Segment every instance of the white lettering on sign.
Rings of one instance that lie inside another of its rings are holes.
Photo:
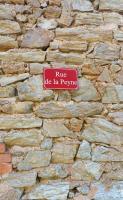
[[[65,73],[56,72],[55,76],[56,74],[56,77],[66,78],[67,76],[67,74]]]

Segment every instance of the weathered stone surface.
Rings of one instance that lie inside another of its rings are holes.
[[[100,27],[95,27],[91,28],[87,27],[89,28],[83,27],[85,28],[81,27],[65,28],[57,28],[56,31],[56,39],[64,40],[81,41],[95,42],[98,41],[111,41],[112,39],[112,27],[106,26],[98,26]]]
[[[39,62],[39,63],[44,61],[45,57],[45,52],[40,50],[36,50],[22,49],[12,49],[14,50],[10,50],[5,52],[0,52],[0,60],[3,61],[7,61],[11,62],[9,61],[16,62]]]
[[[52,138],[57,137],[73,137],[73,133],[68,129],[66,128],[63,122],[64,121],[55,121],[57,120],[53,121],[49,120],[44,120],[43,127],[43,134],[47,137],[54,137]]]
[[[47,61],[54,62],[59,62],[64,63],[68,64],[66,63],[77,64],[81,64],[83,61],[83,56],[81,54],[75,53],[62,53],[58,51],[48,51],[47,54]]]
[[[36,108],[35,113],[38,116],[44,118],[66,118],[81,117],[86,116],[90,116],[94,115],[99,114],[102,112],[103,107],[101,103],[94,103],[82,102],[77,104],[73,104],[73,102],[68,103],[64,104],[60,102],[58,103],[52,102],[48,103],[50,102],[46,103],[42,103]]]
[[[50,150],[51,149],[53,145],[53,141],[52,138],[44,138],[44,139],[41,143],[41,147],[40,145],[41,149],[46,150]]]
[[[79,26],[80,25],[86,25],[84,24],[91,25],[101,25],[103,23],[103,19],[102,14],[92,13],[77,13],[75,20],[75,25]]]
[[[110,122],[105,119],[97,118],[86,128],[85,129],[82,133],[82,138],[83,138],[88,141],[92,143],[96,142],[97,143],[103,143],[113,145],[120,145],[122,144],[123,136],[123,128],[116,125]]]
[[[118,45],[112,44],[102,43],[98,43],[95,47],[94,52],[93,54],[94,58],[103,60],[107,60],[111,61],[110,60],[112,61],[119,58],[120,51],[120,47]]]
[[[87,43],[86,42],[74,41],[61,41],[63,42],[59,43],[59,47],[60,51],[65,52],[71,52],[69,51],[78,52],[82,52],[87,50]]]
[[[93,196],[94,199],[97,200],[105,200],[103,199],[108,200],[110,199],[115,200],[122,200],[123,198],[122,187],[123,189],[123,182],[121,181],[117,182],[113,182],[111,187],[107,190],[107,188],[103,184],[99,182],[95,183],[93,183],[91,189],[93,190],[91,191],[96,191],[96,192]]]
[[[4,76],[0,76],[0,86],[5,86],[16,82],[25,80],[25,79],[29,78],[30,74],[29,76],[29,73],[23,73],[25,74],[21,74],[14,76],[10,76],[6,77]]]
[[[123,112],[112,112],[114,113],[109,113],[108,116],[113,122],[117,124],[122,126],[123,124]]]
[[[99,180],[100,176],[101,177],[103,170],[103,168],[101,164],[99,163],[94,162],[90,161],[77,161],[73,164],[72,169],[71,178],[74,180],[82,180],[87,181],[92,180],[94,179]]]
[[[92,159],[93,161],[102,162],[113,162],[111,161],[118,162],[122,162],[123,160],[123,152],[121,148],[120,149],[112,148],[101,146],[97,146],[97,147],[93,149],[92,155]]]
[[[61,178],[59,179],[67,177],[68,173],[67,175],[67,171],[66,171],[64,166],[59,164],[54,164],[50,165],[51,166],[44,168],[46,169],[42,168],[44,169],[40,169],[40,171],[38,171],[38,177],[40,177],[42,179],[57,179]]]
[[[61,0],[49,0],[49,5],[55,5],[60,6],[61,4]]]
[[[50,37],[50,33],[46,30],[40,28],[37,28],[30,30],[25,34],[21,44],[21,47],[28,48],[41,48],[48,47],[49,44],[52,38]]]
[[[0,2],[7,3],[22,4],[24,4],[24,0],[1,0]]]
[[[104,13],[106,12],[102,13],[104,21],[104,23],[106,23],[111,24],[111,23],[119,25],[123,25],[123,16],[121,14],[113,12],[109,13],[111,12],[106,13],[108,12]]]
[[[56,20],[54,19],[48,19],[42,18],[44,19],[39,19],[38,22],[37,26],[43,29],[46,29],[51,30],[56,28],[58,24]]]
[[[30,128],[41,127],[42,123],[42,120],[38,118],[36,118],[32,115],[26,114],[28,115],[23,115],[19,114],[17,115],[0,115],[0,129],[4,130],[5,129],[12,129],[16,128],[14,129],[26,128]]]
[[[50,151],[32,151],[28,152],[28,153],[24,160],[21,161],[18,165],[18,170],[30,170],[34,168],[43,167],[45,167],[49,165],[50,163],[51,158],[51,154]]]
[[[98,78],[98,81],[104,82],[108,82],[108,83],[112,82],[110,70],[109,72],[108,68],[104,68],[104,69]]]
[[[90,80],[84,78],[80,78],[82,79],[79,79],[79,89],[77,90],[75,90],[71,92],[72,96],[72,98],[73,100],[78,102],[83,101],[89,101],[94,100],[94,101],[99,99],[99,95],[96,89],[93,84],[92,84]]]
[[[6,143],[9,147],[10,146],[16,145],[24,147],[29,146],[39,146],[39,145],[43,139],[43,136],[41,135],[41,131],[37,129],[31,129],[33,130],[23,131],[10,131],[10,133],[6,136],[4,138],[5,145]]]
[[[74,0],[66,1],[68,0],[63,0],[63,8],[67,10],[79,11],[84,12],[92,11],[93,9],[92,3],[88,0],[80,0],[78,1]]]
[[[113,11],[122,12],[123,10],[123,1],[121,0],[118,1],[118,4],[117,1],[118,0],[108,0],[110,1],[105,0],[101,0],[99,5],[99,9],[102,10],[109,10]]]
[[[117,180],[122,181],[123,179],[123,170],[121,169],[116,169],[118,170],[108,172],[106,175],[106,179],[107,178],[111,180],[115,180],[116,181]]]
[[[59,18],[61,14],[61,8],[56,6],[48,6],[46,9],[45,14],[44,12],[44,17],[47,18]]]
[[[83,160],[88,159],[86,160],[91,159],[91,147],[89,143],[90,142],[88,142],[84,140],[83,141],[80,145],[77,155],[77,159],[78,158]]]
[[[76,118],[72,118],[70,121],[70,123],[68,127],[69,129],[73,131],[78,132],[80,131],[83,125],[84,120],[82,118],[81,120]]]
[[[33,171],[28,171],[30,172],[20,172],[22,173],[18,172],[17,173],[15,172],[14,174],[14,172],[10,174],[9,174],[7,178],[5,178],[4,183],[6,183],[11,186],[13,187],[20,188],[26,187],[33,186],[36,182],[37,173]]]
[[[57,20],[60,26],[63,27],[67,26],[68,27],[72,24],[73,20],[73,18],[70,14],[69,12],[65,12],[63,11],[61,15],[60,19]]]
[[[7,184],[3,183],[1,183],[0,186],[0,199],[3,200],[20,200],[21,196],[23,192],[23,190],[16,189],[12,187]]]
[[[16,48],[18,47],[18,43],[17,42],[14,38],[7,36],[0,36],[0,51],[3,50],[7,50],[11,49]]]
[[[121,41],[122,43],[123,39],[123,31],[117,31],[114,33],[114,37],[117,41]]]
[[[24,62],[18,62],[20,63],[16,62],[12,62],[8,61],[9,62],[3,62],[1,63],[1,67],[4,73],[7,74],[19,74],[20,72],[20,74],[24,73],[28,71],[28,67],[26,63],[25,65]]]
[[[102,98],[102,102],[105,103],[116,103],[123,102],[123,86],[121,85],[110,85],[106,87],[105,92]]]
[[[43,87],[43,82],[41,76],[34,76],[30,78],[28,79],[30,80],[27,80],[21,83],[18,83],[17,87],[19,99],[23,101],[23,100],[30,101],[39,101],[48,100],[52,99],[53,95],[53,91],[51,90],[44,90]]]
[[[13,20],[14,18],[14,13],[12,12],[13,10],[9,5],[5,4],[6,5],[0,4],[0,19],[8,19]]]
[[[43,68],[50,67],[50,65],[46,63],[42,64],[38,63],[30,63],[30,74],[35,75],[44,73],[43,72]]]
[[[77,147],[79,145],[74,144],[70,145],[72,144],[59,143],[55,143],[57,144],[54,144],[52,151],[52,162],[55,163],[73,163],[75,155],[76,155]]]
[[[32,110],[33,104],[32,102],[17,102],[17,103],[13,101],[10,101],[9,103],[9,99],[1,99],[0,104],[0,111],[4,112],[3,113],[11,114],[15,113],[13,114],[24,114],[31,113],[33,109]]]
[[[36,187],[29,193],[25,195],[22,199],[25,200],[29,199],[31,200],[36,199],[45,200],[43,199],[52,200],[58,200],[56,199],[63,200],[67,200],[67,198],[69,190],[69,184],[66,182],[56,182],[58,183],[45,184],[41,184]]]
[[[12,97],[15,96],[15,86],[8,86],[6,87],[0,87],[0,99],[1,97],[3,98],[6,97],[4,98],[8,97]]]
[[[20,33],[21,31],[19,24],[16,22],[8,20],[0,20],[0,34],[2,35],[9,34]]]

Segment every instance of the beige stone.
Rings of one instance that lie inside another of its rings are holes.
[[[24,4],[24,2],[26,0],[0,0],[0,2],[7,3],[22,4]]]
[[[99,5],[99,9],[102,10],[107,10],[121,12],[123,11],[123,1],[121,0],[119,0],[118,4],[117,1],[118,0],[107,0],[109,1],[105,0],[101,0]]]
[[[13,49],[15,50],[11,50],[4,52],[0,52],[0,59],[1,61],[22,62],[28,62],[26,63],[33,62],[39,62],[39,63],[44,61],[45,57],[45,52],[40,50],[36,50],[24,49]]]
[[[4,4],[6,5],[0,4],[0,19],[6,19],[13,20],[14,19],[14,15],[12,7],[8,6],[10,5]]]
[[[7,86],[5,87],[0,87],[0,97],[2,98],[11,97],[15,96],[15,86]]]
[[[83,140],[81,144],[80,145],[77,155],[77,158],[84,160],[85,160],[88,159],[86,160],[91,159],[91,147],[89,143],[90,142],[88,142],[84,140]]]
[[[8,61],[9,62],[3,62],[1,63],[1,67],[4,73],[7,74],[22,74],[26,72],[28,72],[28,68],[27,64],[24,64],[24,62],[18,62],[20,63],[16,62],[12,62]]]
[[[92,13],[77,13],[76,17],[75,18],[75,25],[77,25],[78,26],[87,24],[88,25],[101,25],[103,23],[103,19],[102,14]]]
[[[121,14],[114,12],[107,12],[105,13],[106,12],[102,13],[104,21],[104,23],[113,24],[111,23],[119,25],[123,25],[123,16]]]
[[[57,19],[48,19],[42,18],[40,19],[39,17],[37,26],[43,29],[46,29],[51,30],[56,28],[58,24],[56,20]],[[48,33],[48,32],[47,31],[47,33]]]
[[[59,18],[61,14],[61,8],[56,6],[48,6],[46,9],[45,13],[44,14],[45,18]]]
[[[60,19],[57,20],[60,26],[63,27],[67,26],[68,27],[72,24],[73,20],[73,18],[70,14],[69,12],[65,12],[63,11],[61,15]]]
[[[87,50],[87,43],[86,42],[74,41],[61,41],[63,42],[59,43],[59,47],[60,51],[64,52],[68,52],[72,51],[77,52],[82,52]]]
[[[79,145],[73,144],[57,143],[55,144],[54,145],[52,151],[52,162],[55,163],[68,163],[66,164],[72,163],[74,162],[75,154],[76,156],[77,146]]]
[[[18,43],[14,38],[7,36],[0,36],[0,51],[7,50],[11,49],[16,48],[18,47]]]
[[[21,32],[20,25],[16,22],[8,20],[0,20],[0,34],[2,35],[11,34],[20,33]]]

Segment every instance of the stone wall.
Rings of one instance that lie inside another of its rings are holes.
[[[98,200],[123,200],[123,14],[123,0],[0,0],[0,176],[0,200]],[[78,69],[79,90],[70,91],[64,90],[44,90],[42,85],[43,67],[69,67]]]

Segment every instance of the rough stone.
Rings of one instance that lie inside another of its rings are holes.
[[[39,107],[38,105],[35,111],[35,114],[40,117],[45,118],[53,118],[51,119],[58,118],[66,118],[83,117],[84,115],[87,116],[92,116],[98,114],[100,114],[102,111],[103,107],[101,103],[94,103],[82,102],[77,104],[73,104],[73,102],[68,103],[64,104],[60,102],[58,103],[53,102],[50,102],[46,103],[41,103]]]
[[[109,13],[111,12],[106,13],[108,12],[105,13],[105,12],[101,15],[103,15],[104,23],[106,23],[111,24],[111,23],[119,25],[123,25],[123,16],[121,14],[114,12]]]
[[[61,15],[60,19],[57,20],[60,26],[63,27],[67,26],[68,27],[72,24],[73,20],[73,18],[70,14],[69,12],[65,12],[63,11]]]
[[[45,53],[46,54],[44,51],[38,50],[22,49],[12,49],[14,50],[9,50],[5,52],[0,52],[0,61],[6,61],[11,62],[9,61],[16,62],[28,62],[26,63],[33,62],[39,62],[39,63],[44,61],[45,57]]]
[[[29,73],[23,73],[25,74],[21,74],[14,76],[6,76],[8,77],[4,76],[1,76],[0,79],[0,86],[5,86],[16,82],[25,80],[25,79],[29,78],[30,74],[29,76]]]
[[[50,62],[48,61],[53,62],[59,62],[68,64],[72,63],[70,64],[81,64],[83,61],[83,56],[81,54],[75,53],[62,53],[58,51],[48,51],[47,54],[47,61]]]
[[[103,19],[102,14],[92,13],[77,13],[75,20],[75,25],[79,26],[82,25],[101,25],[103,23]]]
[[[8,20],[0,20],[0,34],[2,35],[11,34],[20,33],[21,31],[19,24],[16,22]]]
[[[123,134],[123,128],[116,125],[110,122],[105,119],[101,118],[97,118],[86,128],[85,129],[82,133],[82,138],[83,138],[88,141],[92,143],[101,143],[113,145],[119,145],[119,147],[122,143]]]
[[[90,142],[88,142],[84,140],[83,141],[80,145],[77,155],[77,158],[84,160],[85,160],[88,159],[86,160],[91,159],[91,147],[89,143]]]
[[[92,195],[93,197],[91,198],[94,198],[96,200],[105,200],[103,199],[108,200],[110,199],[115,200],[122,200],[123,198],[122,187],[123,189],[123,182],[121,181],[117,182],[113,182],[111,187],[107,190],[107,187],[106,189],[105,185],[100,182],[94,183],[92,184],[91,189],[93,191],[97,191]]]
[[[34,168],[43,167],[45,167],[49,165],[50,163],[51,158],[51,154],[50,151],[32,151],[28,152],[28,153],[24,160],[21,161],[18,165],[18,170],[30,170]]]
[[[112,26],[109,26],[111,27],[104,25],[106,26],[92,27],[94,28],[90,27],[92,28],[86,27],[88,28],[84,27],[80,27],[64,28],[57,28],[56,31],[56,39],[62,40],[79,41],[98,42],[101,41],[111,41],[112,39]]]
[[[72,98],[73,100],[78,102],[83,101],[89,101],[94,100],[94,101],[99,99],[99,95],[96,89],[93,84],[92,84],[90,80],[84,78],[80,78],[82,79],[79,79],[79,89],[77,90],[75,90],[71,92],[72,96]]]
[[[14,15],[13,10],[10,6],[6,4],[4,5],[5,4],[0,4],[0,19],[4,20],[2,19],[6,20],[7,19],[13,20],[14,19]]]
[[[3,200],[20,200],[21,196],[22,196],[23,190],[16,189],[12,187],[7,184],[3,183],[1,183],[0,186],[0,199]]]
[[[10,174],[9,174],[7,178],[5,178],[3,182],[13,187],[18,188],[22,188],[26,187],[33,186],[36,182],[37,173],[33,171],[29,171],[27,172],[14,172]]]
[[[44,73],[43,72],[43,68],[50,67],[50,65],[46,63],[47,64],[43,63],[45,64],[35,63],[30,63],[30,74],[35,75]]]
[[[118,4],[117,1],[118,0],[108,0],[110,1],[105,0],[101,0],[99,5],[99,9],[102,10],[107,10],[108,11],[109,10],[118,12],[122,12],[123,10],[123,1],[121,0],[119,0]]]
[[[122,42],[123,40],[123,31],[116,31],[114,34],[114,38],[118,41]]]
[[[44,120],[43,125],[43,134],[47,137],[54,137],[52,138],[59,137],[73,137],[73,135],[71,131],[65,127],[64,123],[61,121],[56,120],[54,121],[48,120]]]
[[[0,50],[7,50],[11,49],[16,48],[18,47],[18,43],[17,42],[14,38],[7,36],[0,36]]]
[[[123,152],[121,148],[120,149],[112,148],[101,146],[97,146],[97,147],[93,149],[92,154],[92,160],[98,162],[122,162],[123,160]]]
[[[48,6],[46,9],[45,14],[44,12],[44,17],[47,18],[59,18],[61,14],[61,8],[56,6]]]
[[[24,4],[24,0],[1,0],[1,2],[5,3],[9,3],[20,4]]]
[[[114,113],[109,113],[108,116],[112,121],[118,125],[122,126],[123,124],[123,112],[112,112]]]
[[[47,19],[43,18],[42,20],[42,18],[38,20],[38,22],[37,26],[43,29],[46,29],[51,30],[56,28],[58,24],[56,20],[54,19]]]
[[[50,150],[52,148],[53,144],[53,140],[50,138],[44,138],[44,139],[41,143],[41,147],[40,145],[41,149],[46,150]]]
[[[19,74],[20,72],[20,74],[24,73],[28,71],[28,67],[26,63],[25,65],[24,62],[18,62],[20,63],[16,62],[12,62],[8,61],[9,62],[3,62],[1,63],[1,67],[4,73],[7,74]]]
[[[56,182],[58,183],[44,184],[40,184],[35,187],[31,192],[25,195],[22,199],[24,200],[31,199],[29,200],[37,199],[44,200],[42,199],[53,200],[58,200],[56,199],[63,200],[67,200],[67,198],[69,190],[69,184],[66,182]]]
[[[93,179],[99,180],[100,176],[101,177],[103,170],[103,168],[101,164],[99,163],[98,163],[91,161],[77,161],[73,164],[72,169],[71,178],[74,180],[81,180],[88,181],[95,180]]]
[[[52,162],[55,163],[67,163],[65,164],[73,163],[75,155],[76,155],[77,147],[79,145],[74,144],[70,145],[72,144],[59,143],[55,143],[57,144],[54,144],[52,151]]]
[[[59,43],[59,47],[60,51],[65,52],[71,52],[69,51],[78,52],[83,52],[87,50],[87,43],[86,42],[74,41],[63,41]],[[56,42],[57,44],[57,41]]]
[[[8,86],[6,87],[0,87],[0,98],[4,98],[11,97],[15,96],[15,86]]]
[[[50,165],[51,166],[44,168],[46,169],[42,169],[38,171],[38,177],[40,177],[42,179],[59,179],[67,177],[68,173],[67,175],[67,171],[66,171],[64,166],[59,164],[54,164]]]
[[[21,83],[18,83],[17,87],[19,98],[22,102],[23,100],[30,101],[39,101],[48,100],[52,99],[53,95],[53,91],[51,90],[45,90],[43,89],[43,85],[41,76],[34,76],[30,78],[28,79],[30,80],[27,80]]]
[[[40,128],[42,124],[42,120],[38,118],[36,118],[32,115],[26,114],[28,115],[23,115],[20,114],[16,115],[0,115],[0,129],[3,130],[10,129],[31,128],[39,127]]]
[[[10,131],[10,133],[6,136],[4,138],[5,145],[6,143],[8,146],[12,146],[16,145],[24,147],[29,146],[39,146],[39,145],[43,139],[43,136],[41,135],[41,131],[36,129],[31,129],[33,130],[23,131]]]
[[[44,48],[48,47],[49,44],[52,38],[50,38],[50,35],[48,31],[40,28],[37,28],[30,30],[25,34],[21,44],[21,47],[28,48]]]

